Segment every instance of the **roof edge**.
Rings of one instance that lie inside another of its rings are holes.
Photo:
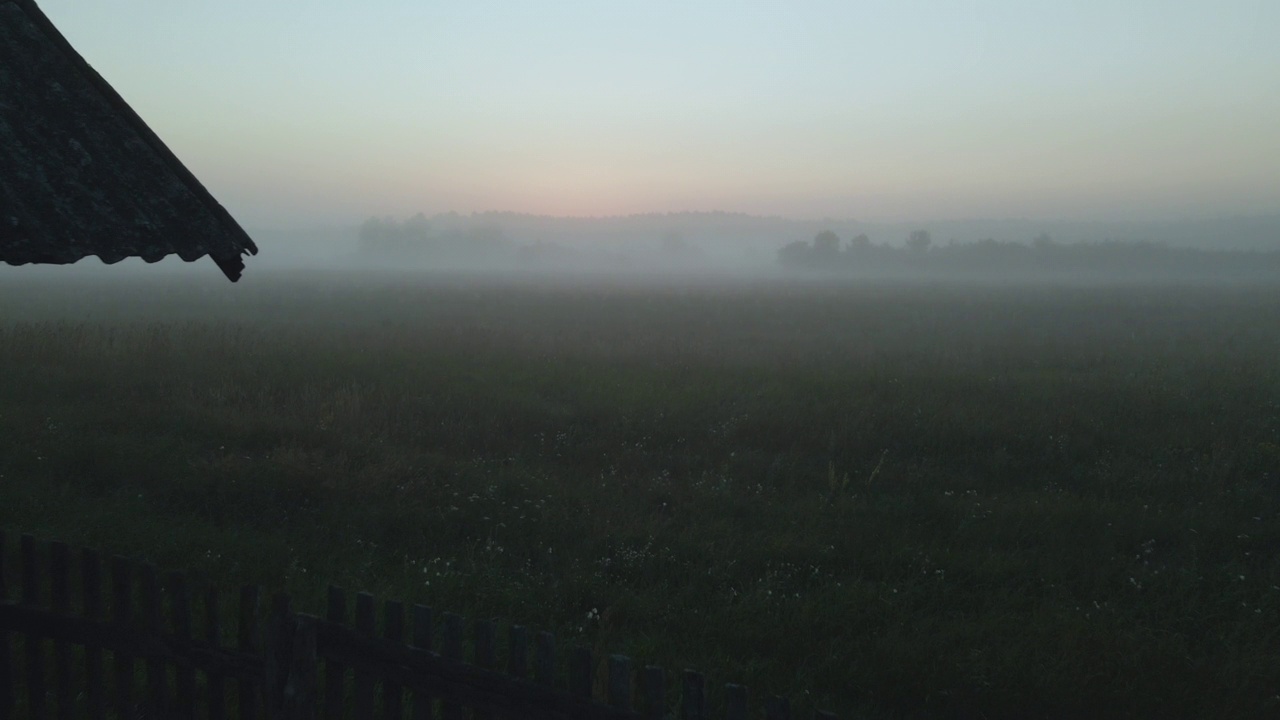
[[[124,117],[147,145],[151,147],[160,159],[205,205],[216,218],[226,226],[241,249],[232,255],[219,256],[209,255],[228,278],[234,282],[238,280],[245,266],[241,256],[245,254],[256,255],[259,249],[243,228],[120,95],[77,51],[39,8],[34,0],[0,0],[14,3],[58,48],[118,113]]]

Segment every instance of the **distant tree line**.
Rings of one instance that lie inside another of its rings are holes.
[[[875,244],[864,234],[855,235],[846,242],[830,230],[823,230],[810,241],[794,241],[777,250],[777,260],[783,266],[797,269],[843,273],[924,272],[942,274],[1144,274],[1158,276],[1195,276],[1209,274],[1265,275],[1280,280],[1280,251],[1223,251],[1175,247],[1147,241],[1130,242],[1108,241],[1085,243],[1059,243],[1046,233],[1025,242],[988,240],[966,243],[936,244],[927,230],[912,231],[901,245]]]
[[[360,251],[366,255],[400,258],[446,259],[450,260],[487,259],[511,253],[515,248],[514,243],[506,237],[501,228],[494,224],[474,224],[441,222],[436,226],[421,213],[402,221],[391,218],[371,218],[362,223],[358,232]]]

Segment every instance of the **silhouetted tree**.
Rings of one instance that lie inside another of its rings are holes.
[[[779,263],[783,265],[792,266],[801,266],[809,263],[812,255],[812,246],[807,241],[794,241],[779,249],[777,253]]]
[[[864,232],[850,239],[850,250],[859,251],[867,249],[871,247],[871,242],[868,236]]]
[[[911,232],[906,244],[908,249],[919,251],[927,250],[932,244],[932,239],[930,233],[924,230],[917,230]]]
[[[840,239],[835,233],[829,230],[824,230],[816,235],[813,242],[813,251],[816,257],[820,259],[833,259],[838,255],[839,251]]]

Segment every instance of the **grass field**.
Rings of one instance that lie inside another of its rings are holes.
[[[82,278],[18,269],[0,281],[0,526],[140,557],[231,587],[249,581],[293,591],[300,606],[317,611],[328,583],[556,631],[564,638],[673,668],[703,668],[717,685],[730,680],[852,717],[1280,717],[1280,294],[1276,287],[1004,288],[746,283],[605,286],[276,275],[231,286],[216,278],[138,274]]]

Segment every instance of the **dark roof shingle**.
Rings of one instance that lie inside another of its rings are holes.
[[[40,263],[67,264],[93,254],[108,264],[133,256],[152,263],[174,253],[189,263],[208,254],[233,282],[244,269],[243,255],[257,254],[257,246],[229,214],[100,75],[93,71],[31,0],[0,0],[0,260],[12,264]]]

